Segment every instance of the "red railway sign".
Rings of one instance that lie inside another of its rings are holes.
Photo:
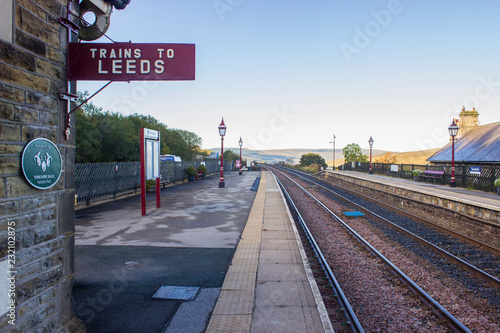
[[[155,43],[151,44],[141,43],[70,43],[69,47],[68,66],[67,74],[69,80],[91,80],[96,81],[100,80],[113,81],[158,80],[195,80],[195,44],[171,44]]]

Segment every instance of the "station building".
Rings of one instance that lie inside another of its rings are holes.
[[[500,166],[500,122],[493,123],[479,126],[478,118],[479,114],[474,108],[468,111],[463,108],[459,116],[460,118],[458,122],[459,129],[454,149],[454,159],[456,163],[480,165],[496,165]],[[452,145],[451,142],[426,160],[434,165],[451,164]]]

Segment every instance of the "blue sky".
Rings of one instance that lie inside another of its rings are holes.
[[[193,131],[203,139],[203,148],[220,147],[217,128],[223,116],[227,127],[225,147],[236,147],[241,135],[245,148],[257,149],[302,148],[329,148],[332,135],[336,134],[336,149],[356,142],[363,148],[368,148],[368,138],[373,135],[374,148],[400,152],[440,147],[448,142],[447,128],[464,105],[468,109],[477,108],[481,125],[500,121],[500,2],[492,0],[454,1],[367,0],[359,1],[321,0],[314,1],[256,0],[133,0],[124,11],[114,11],[107,35],[116,41],[142,43],[196,43],[196,81],[178,81],[113,83],[93,99],[94,104],[125,115],[136,113],[152,115],[170,127]],[[77,88],[93,93],[106,83],[80,81]],[[109,42],[104,37],[94,42]]]

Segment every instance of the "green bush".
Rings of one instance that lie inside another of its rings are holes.
[[[150,180],[146,180],[146,190],[148,191],[152,189],[153,187],[154,189],[156,185],[156,181],[151,179]]]
[[[414,176],[418,176],[424,173],[422,172],[424,171],[417,169],[416,169],[412,171],[413,175]]]
[[[495,180],[494,183],[495,186],[500,187],[500,178],[499,178]]]
[[[189,166],[189,167],[185,169],[185,173],[186,172],[188,176],[195,176],[197,175],[197,171],[195,167],[193,166]]]

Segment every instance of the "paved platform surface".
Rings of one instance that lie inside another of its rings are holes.
[[[251,190],[261,172],[244,172],[242,176],[232,172],[225,174],[226,188],[219,189],[217,175],[195,183],[183,183],[162,191],[162,208],[156,210],[155,195],[148,196],[148,216],[141,216],[139,195],[76,211],[75,283],[74,290],[77,316],[86,322],[87,332],[183,332],[320,332],[329,331],[327,315],[307,264],[295,227],[291,224],[287,209],[272,175],[264,171],[257,192]],[[200,288],[194,300],[156,299],[152,297],[161,285],[193,287]],[[222,322],[227,327],[217,326]]]
[[[228,272],[225,278],[220,295],[212,315],[207,332],[327,332],[333,332],[328,316],[301,244],[299,236],[276,182],[269,172],[263,172],[262,180],[245,228]]]
[[[416,182],[412,180],[373,174],[368,174],[359,172],[342,170],[344,171],[330,171],[330,172],[348,175],[354,177],[371,181],[376,181],[385,184],[392,184],[396,186],[403,187],[423,192],[426,192],[442,196],[452,197],[464,201],[474,202],[475,203],[492,207],[500,211],[500,197],[494,193],[480,191],[457,187],[452,188],[448,185],[436,184],[421,182]]]
[[[86,323],[88,332],[203,332],[206,326],[248,217],[256,192],[249,190],[261,172],[246,172],[240,177],[237,172],[225,173],[226,188],[218,188],[218,175],[197,182],[180,184],[161,191],[162,208],[156,210],[155,195],[148,195],[147,215],[141,217],[140,196],[131,197],[76,211],[75,230],[75,274],[74,295],[76,306],[76,315]],[[171,299],[152,299],[153,295],[161,285],[201,287],[194,301],[186,301]]]

